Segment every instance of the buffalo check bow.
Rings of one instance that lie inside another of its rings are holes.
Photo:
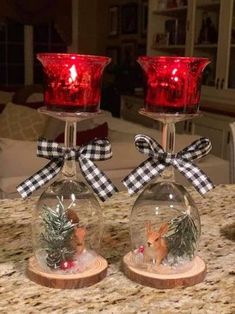
[[[175,167],[180,172],[191,182],[199,193],[204,194],[215,187],[213,184],[203,171],[196,166],[192,161],[201,158],[209,153],[212,147],[210,140],[206,138],[200,138],[179,152],[175,154],[165,152],[161,145],[151,137],[141,134],[135,135],[135,145],[140,152],[149,156],[149,158],[143,162],[126,177],[122,181],[127,188],[129,193],[132,194],[137,192],[142,189],[142,187],[155,177],[160,175],[166,167],[171,166]]]
[[[92,161],[99,160],[105,160],[111,158],[112,156],[111,146],[108,140],[104,139],[100,140],[95,140],[86,145],[79,148],[66,148],[59,145],[58,143],[44,139],[39,139],[38,141],[37,156],[46,158],[50,160],[48,164],[23,182],[17,187],[17,190],[23,198],[26,198],[39,188],[45,184],[59,173],[63,166],[65,160],[70,160],[74,159],[79,162],[80,167],[83,174],[88,183],[101,200],[104,201],[115,193],[117,189],[101,170],[100,171]]]

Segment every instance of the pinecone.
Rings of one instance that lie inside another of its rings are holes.
[[[60,264],[62,259],[61,252],[57,251],[53,251],[55,252],[48,253],[48,255],[46,259],[47,266],[54,269],[58,268]]]

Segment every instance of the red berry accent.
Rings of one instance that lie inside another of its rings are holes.
[[[65,270],[70,269],[75,266],[75,264],[73,260],[66,260],[68,261],[64,261],[60,263],[60,269]]]
[[[144,246],[140,246],[138,249],[139,254],[140,253],[144,253]]]

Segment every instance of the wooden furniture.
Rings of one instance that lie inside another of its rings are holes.
[[[231,138],[229,124],[233,122],[235,119],[233,116],[217,114],[209,112],[203,111],[201,116],[192,120],[188,120],[182,123],[179,123],[177,127],[177,131],[181,133],[193,134],[197,134],[208,137],[212,143],[212,149],[211,153],[221,158],[225,159],[229,159],[230,143],[230,136]]]
[[[109,263],[108,275],[105,279],[93,286],[83,289],[56,290],[38,285],[28,279],[25,273],[28,258],[32,257],[31,236],[31,210],[36,201],[35,196],[25,201],[19,199],[9,200],[0,200],[0,216],[1,232],[0,243],[1,247],[0,256],[1,262],[0,266],[1,296],[0,307],[3,313],[12,313],[16,312],[31,313],[41,312],[48,313],[56,312],[61,313],[75,313],[79,312],[90,313],[131,313],[150,312],[155,313],[157,308],[163,313],[197,313],[201,312],[218,314],[235,312],[234,289],[234,262],[235,258],[234,243],[220,234],[220,229],[234,222],[234,197],[235,185],[224,185],[217,187],[204,198],[200,197],[195,191],[192,195],[200,211],[202,226],[202,233],[198,255],[202,257],[207,263],[207,275],[203,282],[185,289],[159,290],[144,287],[129,280],[120,269],[120,262],[123,256],[130,250],[129,243],[128,223],[129,211],[136,198],[128,196],[126,192],[117,193],[114,197],[103,204],[103,209],[106,220],[106,225],[102,245],[102,253]]]
[[[160,124],[159,122],[139,114],[139,110],[143,107],[144,102],[143,95],[140,96],[124,95],[121,98],[121,102],[120,115],[121,119],[122,119],[143,125],[150,128],[160,129]]]
[[[235,13],[235,0],[189,0],[171,1],[149,0],[149,18],[147,42],[147,55],[169,55],[190,56],[207,57],[211,59],[211,64],[206,68],[203,80],[202,99],[225,103],[234,104],[235,94],[235,28],[234,23]]]
[[[185,121],[176,123],[176,127],[177,133],[191,134],[195,135],[196,134],[207,137],[212,141],[212,154],[223,159],[229,159],[230,131],[229,124],[235,121],[235,106],[224,106],[222,111],[221,104],[212,102],[202,101],[200,108],[202,114],[200,117]],[[121,107],[121,118],[126,120],[145,125],[145,126],[161,130],[161,124],[157,121],[153,121],[150,119],[139,114],[139,110],[144,106],[144,96],[132,96],[122,96]]]

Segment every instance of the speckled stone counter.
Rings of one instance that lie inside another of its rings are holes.
[[[106,217],[105,234],[103,244],[103,254],[109,262],[109,268],[107,277],[99,283],[88,288],[73,290],[64,290],[52,289],[37,285],[25,276],[25,270],[28,258],[32,255],[30,222],[31,218],[31,210],[37,198],[23,201],[19,199],[15,200],[0,200],[0,250],[0,313],[81,313],[105,313],[109,314],[116,313],[151,313],[156,314],[160,313],[167,314],[174,313],[210,314],[235,313],[235,242],[227,239],[220,234],[220,228],[235,221],[235,185],[217,187],[203,198],[193,191],[194,198],[200,211],[202,224],[202,234],[199,254],[207,263],[208,271],[205,281],[192,287],[167,290],[157,290],[139,285],[126,278],[120,270],[120,262],[122,257],[129,249],[128,218],[130,206],[134,203],[135,197],[130,197],[124,192],[119,193],[102,205]]]

